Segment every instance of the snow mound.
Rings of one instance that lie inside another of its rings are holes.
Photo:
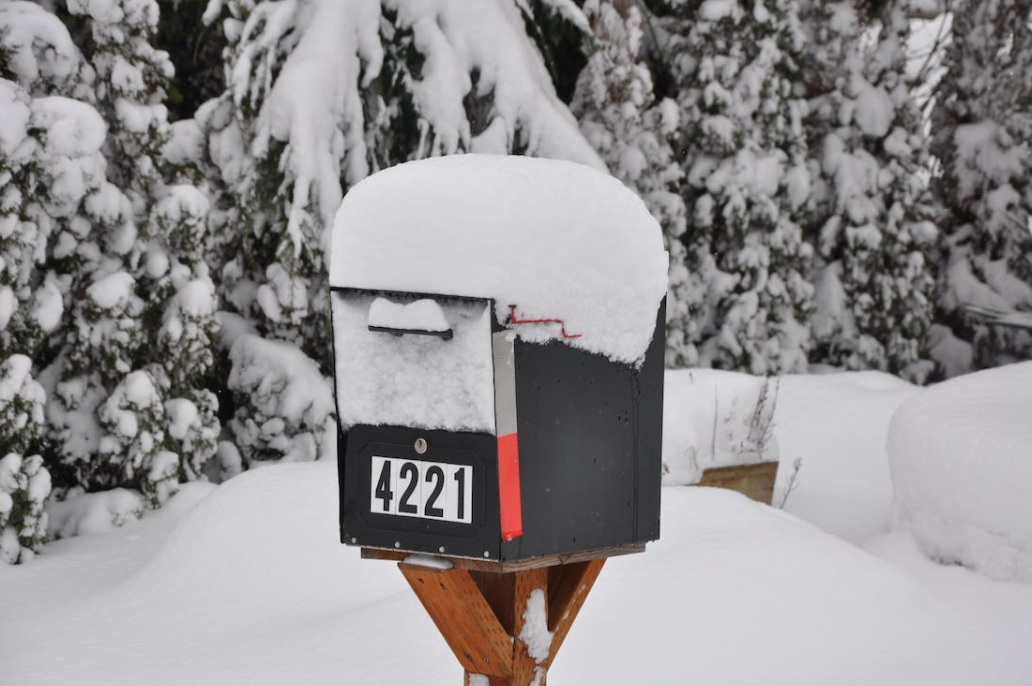
[[[1032,390],[1032,363],[1021,363],[962,376],[929,388],[902,404],[889,425],[888,448],[894,492],[894,519],[897,527],[909,530],[928,555],[943,561],[960,563],[992,578],[1032,583]]]
[[[706,468],[765,460],[780,460],[774,502],[828,532],[857,543],[888,531],[892,492],[885,449],[887,424],[900,404],[919,390],[916,386],[879,371],[794,375],[771,379],[735,372],[709,369],[667,370],[664,388],[663,447],[664,485],[670,486],[697,482]]]
[[[120,531],[57,542],[27,568],[0,566],[0,630],[5,684],[219,685],[458,683],[463,670],[392,563],[365,560],[339,542],[335,464],[315,461],[254,469],[221,485],[189,484],[167,507]],[[668,488],[663,497],[664,538],[643,554],[618,557],[608,562],[551,671],[556,683],[670,685],[696,682],[719,686],[762,683],[766,686],[908,684],[1018,686],[1028,684],[1032,661],[1028,648],[1031,587],[997,584],[990,597],[931,590],[908,574],[801,521],[733,493],[701,488]],[[935,579],[964,575],[991,584],[960,569],[942,571]],[[530,623],[545,636],[537,607],[531,608]],[[999,611],[1004,604],[1014,610],[1001,621]]]
[[[330,276],[332,286],[495,299],[498,321],[506,321],[515,305],[515,319],[561,321],[515,325],[515,330],[525,339],[535,341],[555,339],[627,363],[640,362],[652,338],[657,310],[667,287],[667,258],[659,226],[640,199],[611,176],[578,163],[513,156],[459,155],[407,163],[377,173],[350,189],[335,218]]]
[[[1021,683],[1013,662],[1019,651],[1009,640],[1006,648],[974,638],[976,631],[908,575],[857,548],[777,510],[759,505],[726,490],[695,488],[666,488],[663,495],[663,537],[644,554],[613,559],[607,564],[548,677],[558,683],[609,684],[762,684],[766,686],[810,684],[908,684]],[[1001,659],[1008,650],[1009,667],[984,659],[989,651]],[[613,655],[621,659],[599,660],[599,655]]]
[[[310,592],[298,580],[331,582],[339,573],[345,556],[355,554],[339,543],[335,463],[319,463],[283,463],[245,472],[222,485],[180,521],[163,545],[133,580],[136,591],[144,593],[181,591],[193,593],[202,588],[215,597],[227,598],[251,591],[258,597],[264,596],[274,587],[277,600],[267,599],[273,605],[302,601]]]

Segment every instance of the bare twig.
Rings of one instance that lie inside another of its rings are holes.
[[[788,477],[787,483],[777,506],[780,510],[784,508],[789,496],[799,486],[799,477],[802,461],[802,457],[797,457],[793,462],[793,467],[792,471]]]

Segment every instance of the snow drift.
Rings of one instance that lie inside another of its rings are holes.
[[[1032,363],[1022,363],[962,376],[929,388],[902,404],[889,426],[888,449],[894,491],[894,518],[897,526],[909,530],[927,553],[940,561],[960,563],[996,579],[1032,582],[1032,385]]]

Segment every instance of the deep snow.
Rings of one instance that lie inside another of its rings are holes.
[[[923,392],[881,374],[783,377],[773,425],[782,459],[803,458],[796,490],[788,496],[786,512],[753,503],[734,493],[679,486],[663,488],[663,536],[643,554],[610,559],[548,677],[555,684],[926,684],[937,686],[981,684],[1027,686],[1032,680],[1032,585],[994,581],[960,567],[929,562],[907,532],[889,533],[888,513],[892,495],[884,443],[889,417],[904,399]],[[273,466],[248,472],[220,486],[196,484],[186,487],[164,509],[115,531],[53,542],[30,565],[0,567],[0,682],[14,684],[334,684],[461,683],[461,669],[392,563],[359,559],[357,551],[337,544],[336,466],[327,461]],[[718,372],[693,373],[704,382],[737,381]]]
[[[894,523],[910,531],[924,550],[933,557],[958,562],[994,578],[1032,582],[1032,420],[1032,361],[969,374],[938,384],[904,403],[893,417],[889,430],[888,455],[895,492]]]
[[[334,221],[330,281],[332,286],[494,299],[498,321],[505,322],[514,306],[519,320],[559,319],[563,323],[511,325],[521,338],[533,341],[553,339],[627,363],[640,363],[653,336],[657,311],[667,289],[668,260],[660,228],[641,199],[612,176],[578,163],[520,156],[466,154],[408,162],[380,171],[352,187],[341,204]]]

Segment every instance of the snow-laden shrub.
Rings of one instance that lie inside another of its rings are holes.
[[[238,397],[240,405],[229,425],[246,466],[253,462],[266,460],[307,461],[316,459],[327,451],[336,437],[335,408],[329,380],[321,374],[316,363],[290,344],[267,340],[252,334],[242,334],[233,343],[230,355],[233,364],[228,386]]]
[[[0,560],[9,563],[27,562],[40,549],[46,538],[47,520],[44,508],[51,489],[50,474],[44,466],[40,455],[32,453],[39,449],[44,413],[45,394],[43,389],[30,375],[31,360],[24,355],[12,355],[0,365],[0,454],[4,455],[0,460]]]
[[[136,214],[147,206],[161,179],[158,164],[161,149],[168,137],[167,113],[163,103],[165,87],[174,72],[167,54],[153,46],[152,38],[157,26],[159,10],[156,0],[112,0],[108,2],[94,2],[87,0],[68,0],[67,7],[72,14],[83,19],[89,29],[91,42],[90,61],[96,73],[96,103],[109,127],[104,153],[109,162],[108,177],[131,198]]]
[[[48,449],[45,454],[59,490],[125,487],[139,490],[153,507],[164,501],[180,481],[199,478],[214,451],[219,430],[216,396],[207,389],[217,328],[215,289],[206,264],[209,202],[196,187],[166,184],[162,173],[178,178],[179,168],[161,158],[169,129],[162,99],[172,67],[166,55],[152,46],[158,7],[154,0],[118,0],[103,3],[76,1],[56,11],[74,15],[75,37],[88,47],[84,58],[59,18],[41,8],[18,2],[0,4],[5,29],[0,38],[0,72],[18,82],[0,82],[0,100],[12,116],[0,142],[0,243],[4,258],[0,268],[0,350],[32,354],[51,393],[46,410]],[[141,393],[144,378],[152,393]]]
[[[66,27],[59,18],[39,4],[25,0],[9,0],[0,4],[0,77],[19,83],[34,96],[59,95],[89,101],[92,96],[93,70],[82,58]]]
[[[48,521],[45,505],[51,489],[50,474],[43,465],[42,456],[35,455],[25,458],[16,453],[9,453],[0,460],[0,561],[13,564],[28,562],[42,546],[46,539]]]
[[[608,0],[588,0],[583,9],[592,38],[590,58],[578,78],[571,109],[579,120],[581,132],[608,165],[611,173],[640,195],[663,229],[665,244],[670,254],[669,289],[667,304],[667,359],[669,364],[681,366],[694,363],[697,357],[686,330],[691,326],[691,311],[698,306],[689,287],[683,239],[687,224],[685,204],[678,191],[684,174],[675,157],[672,142],[678,132],[679,116],[676,103],[669,99],[657,100],[650,71],[643,57],[644,30],[642,12],[636,5],[616,5]]]
[[[81,487],[73,487],[62,494],[62,500],[52,499],[47,508],[48,521],[48,537],[55,540],[79,535],[104,533],[141,518],[148,507],[145,499],[137,491],[119,488],[90,493],[86,493]]]
[[[206,156],[219,174],[222,194],[216,206],[227,207],[225,265],[212,266],[233,309],[252,320],[261,336],[294,342],[328,371],[330,354],[325,260],[332,218],[346,189],[378,169],[409,160],[462,152],[522,153],[565,158],[604,166],[578,131],[575,120],[557,96],[539,52],[524,26],[528,5],[516,2],[467,3],[454,0],[365,0],[343,3],[266,1],[258,2],[211,2],[205,19],[220,20],[229,42],[225,54],[227,93],[199,109],[197,117],[206,138]]]
[[[925,124],[907,80],[906,38],[910,22],[900,4],[885,5],[875,17],[866,16],[850,3],[811,3],[805,25],[808,31],[806,68],[810,111],[807,123],[814,158],[820,161],[820,175],[812,231],[819,258],[815,278],[818,294],[813,326],[816,343],[810,360],[851,369],[883,369],[921,383],[933,369],[926,353],[926,336],[931,323],[938,235],[925,170],[928,160]],[[875,18],[877,30],[868,28]],[[866,32],[869,46],[860,37]]]
[[[942,174],[936,187],[938,199],[945,211],[944,231],[943,282],[938,294],[938,309],[933,354],[949,375],[1032,357],[1032,336],[1026,329],[988,326],[970,313],[972,309],[997,314],[1032,310],[1032,147],[1032,116],[1028,105],[1032,98],[1032,82],[1026,76],[1032,69],[1032,44],[1028,28],[1032,13],[1026,0],[999,0],[991,2],[965,2],[954,7],[951,39],[943,60],[945,73],[936,94],[936,106],[932,116],[934,152],[941,161]]]
[[[45,392],[42,386],[31,377],[31,360],[23,355],[12,355],[0,364],[0,452],[6,454],[10,452],[24,453],[38,449],[41,437],[44,418]]]
[[[805,53],[796,2],[785,0],[751,4],[734,0],[709,0],[701,3],[677,3],[664,21],[678,93],[685,171],[684,191],[691,219],[684,237],[689,282],[683,287],[697,305],[689,316],[694,321],[682,346],[697,350],[699,365],[741,370],[761,375],[805,370],[812,343],[810,328],[814,291],[807,279],[813,255],[812,246],[804,239],[802,225],[811,203],[810,161],[802,126],[808,103],[794,86]]]

